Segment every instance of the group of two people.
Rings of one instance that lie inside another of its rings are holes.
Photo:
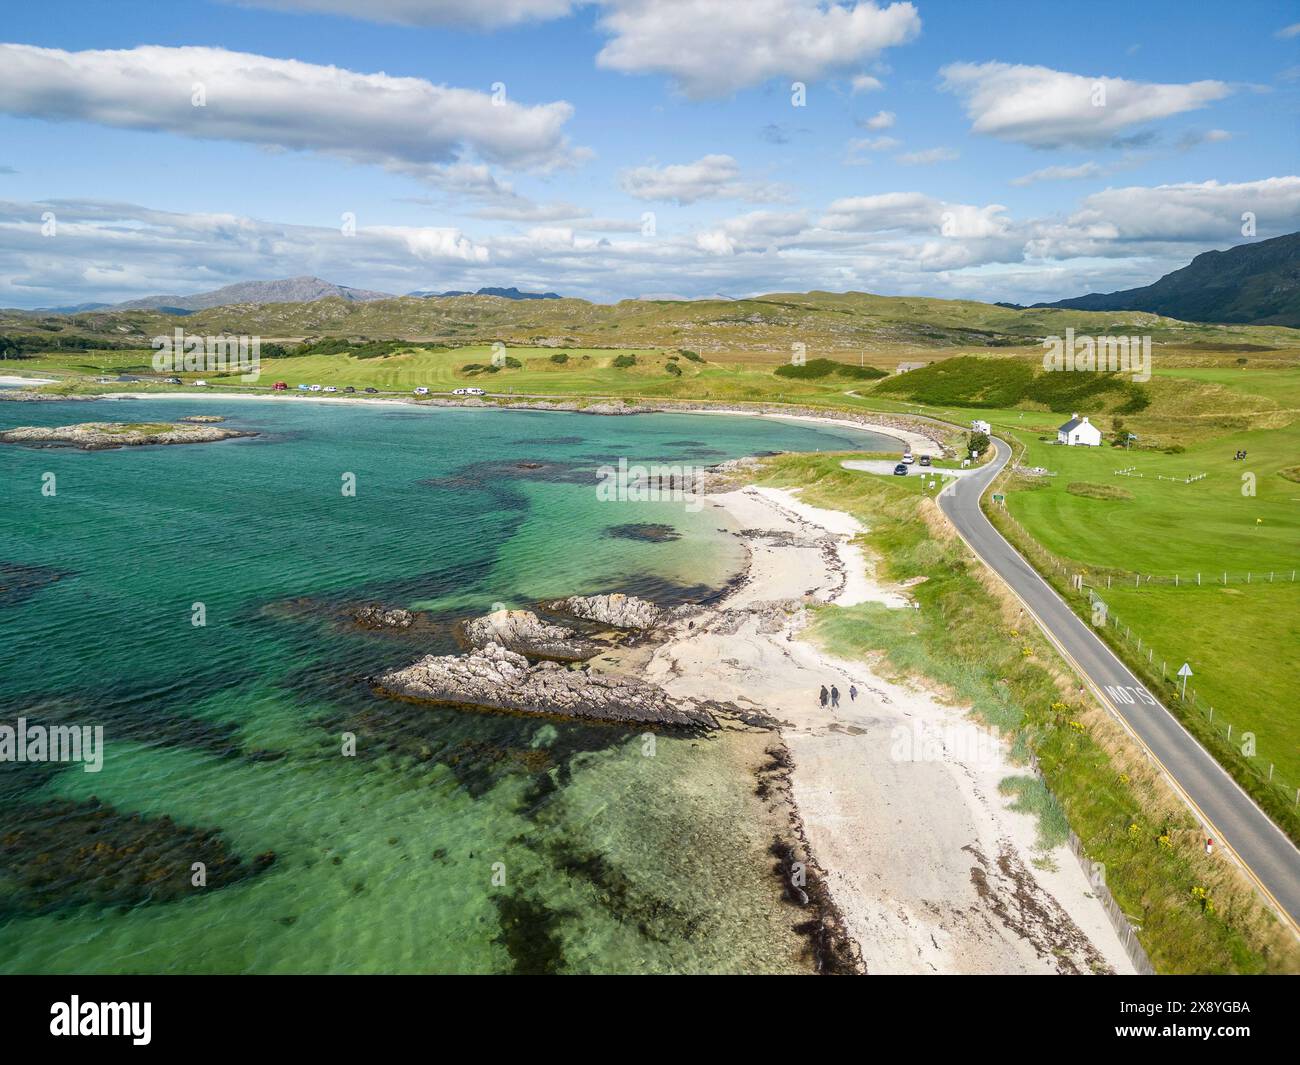
[[[820,691],[820,704],[823,708],[829,703],[832,708],[839,706],[840,694],[839,689],[833,684],[829,690],[822,684]],[[856,686],[851,684],[849,688],[849,692],[851,700],[855,700],[858,693]]]

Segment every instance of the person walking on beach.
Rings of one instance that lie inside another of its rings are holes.
[[[840,693],[836,686],[832,685],[830,693],[831,695],[831,703],[833,709],[839,707]]]
[[[855,701],[858,693],[856,686],[851,684],[849,691],[851,701]]]
[[[822,685],[820,691],[820,705],[824,708],[828,702],[828,691],[825,685]]]

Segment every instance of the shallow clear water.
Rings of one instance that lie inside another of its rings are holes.
[[[680,503],[598,502],[593,470],[607,461],[709,464],[760,450],[877,449],[885,443],[864,433],[738,418],[665,415],[607,418],[571,414],[171,399],[0,405],[0,425],[167,420],[188,414],[219,414],[260,436],[215,444],[92,452],[0,446],[0,724],[58,721],[105,727],[104,770],[0,762],[0,970],[22,972],[796,971],[806,965],[793,926],[803,915],[780,901],[766,848],[772,839],[743,763],[757,754],[750,738],[659,736],[649,757],[640,731],[417,706],[374,698],[364,678],[432,651],[450,651],[455,619],[547,597],[621,589],[665,600],[702,597],[723,584],[740,559],[709,508],[692,514]],[[415,634],[363,633],[339,619],[347,605],[373,601],[430,610],[440,625]],[[649,543],[610,534],[638,522],[673,525],[680,539]],[[191,886],[193,862],[208,862],[208,885]],[[343,734],[356,735],[356,756],[342,755]],[[356,496],[342,494],[344,474],[355,474]],[[45,474],[54,474],[56,494],[42,495]]]

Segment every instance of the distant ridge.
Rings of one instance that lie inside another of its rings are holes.
[[[340,298],[349,302],[363,302],[394,298],[392,294],[353,288],[335,284],[313,276],[301,276],[286,279],[237,283],[211,291],[188,296],[162,295],[133,300],[114,305],[113,310],[162,310],[170,313],[195,311],[236,304],[305,303],[327,298]]]
[[[1225,251],[1209,251],[1196,256],[1189,265],[1168,274],[1149,286],[1105,294],[1095,293],[1051,303],[1039,303],[1034,307],[1099,311],[1127,310],[1148,312],[1186,321],[1300,327],[1300,232],[1238,246]]]
[[[471,295],[486,296],[492,296],[514,300],[561,299],[561,296],[553,292],[536,293],[528,292],[522,292],[516,287],[503,288],[499,287],[483,287],[474,292],[459,290],[453,290],[441,292],[427,291],[415,291],[408,294],[413,297],[428,298],[454,297]]]

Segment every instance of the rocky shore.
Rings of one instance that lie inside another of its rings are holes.
[[[587,668],[569,669],[554,661],[541,661],[534,665],[526,657],[492,641],[466,655],[427,656],[412,665],[375,677],[371,685],[378,694],[423,702],[622,723],[666,725],[685,728],[713,730],[719,727],[711,701],[672,698],[661,688],[629,676],[606,675]]]
[[[187,425],[176,423],[131,423],[92,422],[75,425],[54,427],[22,427],[0,432],[0,442],[41,446],[68,446],[86,450],[104,450],[132,446],[205,443],[258,435],[251,432],[232,430],[209,425]]]

